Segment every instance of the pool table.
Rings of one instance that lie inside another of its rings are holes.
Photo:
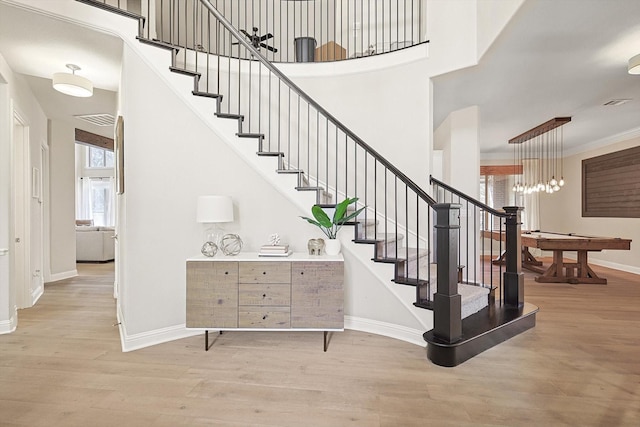
[[[538,282],[549,283],[582,283],[607,284],[606,278],[600,277],[592,270],[588,263],[588,252],[613,249],[620,250],[630,250],[631,239],[587,236],[570,233],[568,234],[539,231],[523,231],[521,235],[522,255],[522,267],[541,274],[534,279]],[[553,262],[548,268],[544,269],[539,261],[530,253],[529,248],[535,248],[553,252]],[[563,258],[563,251],[577,251],[577,258],[575,262],[565,262]],[[504,239],[504,235],[496,231],[485,231],[482,235],[497,240]]]

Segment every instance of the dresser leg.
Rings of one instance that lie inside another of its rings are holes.
[[[205,333],[205,351],[207,351],[209,350],[209,346],[208,342],[209,336],[208,330],[206,330]]]
[[[328,333],[327,331],[324,331],[324,352],[326,352],[328,347],[328,343],[327,339]]]

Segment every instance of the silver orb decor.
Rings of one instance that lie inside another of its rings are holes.
[[[204,255],[208,257],[212,257],[216,255],[218,248],[218,246],[214,243],[210,241],[206,241],[203,245],[201,249],[201,253]]]
[[[223,253],[228,256],[238,255],[242,249],[243,243],[240,237],[236,234],[227,234],[222,237],[220,244],[220,248]]]

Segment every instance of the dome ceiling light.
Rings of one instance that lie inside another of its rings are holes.
[[[78,97],[89,97],[93,95],[93,85],[91,81],[74,73],[82,68],[74,64],[66,64],[66,67],[72,71],[72,73],[55,73],[53,76],[53,88],[58,91],[65,94]]]

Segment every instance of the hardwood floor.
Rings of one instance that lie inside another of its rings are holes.
[[[48,284],[36,307],[20,311],[17,331],[0,337],[0,426],[445,426],[516,426],[520,425],[637,426],[640,418],[640,276],[596,267],[598,273],[609,279],[609,285],[536,284],[532,273],[526,273],[526,300],[540,307],[538,326],[454,368],[441,368],[427,361],[425,348],[383,337],[355,331],[332,334],[328,353],[322,351],[322,333],[263,333],[239,332],[216,335],[212,350],[204,352],[202,335],[127,353],[121,353],[112,289],[112,264],[79,264],[80,277]]]

